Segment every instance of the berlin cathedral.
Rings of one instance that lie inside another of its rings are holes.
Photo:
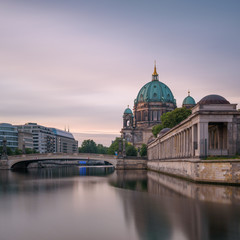
[[[133,112],[129,107],[125,109],[123,116],[123,127],[121,131],[122,138],[131,143],[136,147],[141,147],[143,143],[147,144],[151,142],[154,138],[152,131],[152,127],[157,124],[161,124],[161,115],[165,113],[173,110],[177,107],[176,104],[176,100],[173,95],[169,87],[160,81],[158,74],[156,70],[156,63],[154,66],[154,71],[152,75],[152,80],[144,85],[140,90],[134,102]],[[191,108],[196,105],[195,100],[191,97],[189,91],[187,96],[184,100],[182,106],[184,107]]]

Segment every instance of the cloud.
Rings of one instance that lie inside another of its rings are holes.
[[[0,1],[0,77],[0,121],[19,123],[33,121],[38,123],[62,128],[67,124],[76,132],[93,130],[102,132],[111,131],[118,132],[122,126],[122,114],[128,103],[131,108],[138,92],[143,85],[151,80],[154,59],[156,59],[160,80],[170,87],[180,107],[187,94],[188,88],[196,101],[209,94],[214,93],[222,95],[228,99],[239,104],[240,100],[238,96],[240,85],[239,79],[240,49],[238,44],[240,36],[238,29],[239,16],[234,5],[228,4],[224,5],[205,2],[194,4],[190,4],[184,1],[179,4],[176,0],[175,4],[153,1],[152,5],[147,2],[111,1],[74,1]]]

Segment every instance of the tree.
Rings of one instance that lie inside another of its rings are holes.
[[[21,150],[17,148],[16,148],[14,152],[14,155],[18,155],[22,154],[22,150]]]
[[[129,156],[137,156],[137,149],[132,145],[128,143],[126,147],[126,155]]]
[[[36,150],[34,149],[26,148],[25,151],[26,154],[31,154],[36,153]]]
[[[97,147],[96,143],[92,140],[88,139],[89,140],[84,140],[81,145],[81,149],[80,147],[79,152],[86,153],[97,153]]]
[[[142,146],[140,152],[141,157],[146,156],[147,156],[147,145],[146,144],[142,144]]]
[[[188,117],[190,114],[191,116],[191,110],[186,108],[176,108],[176,109],[170,112],[164,113],[161,117],[161,124],[156,125],[152,128],[152,132],[155,137],[157,137],[157,134],[164,128],[172,128]]]
[[[13,150],[9,147],[7,147],[7,155],[9,155],[9,156],[14,154]]]
[[[7,147],[7,154],[10,155],[19,155],[23,154],[22,150],[17,148],[13,151],[11,148]],[[38,152],[34,149],[26,148],[25,150],[25,154],[31,154],[36,153]],[[0,146],[0,156],[2,153],[2,146]]]
[[[112,143],[108,149],[108,154],[113,155],[114,155],[116,154],[114,153],[119,151],[119,141],[122,141],[121,138],[116,137],[116,138]]]
[[[116,153],[114,152],[119,152],[119,144],[121,144],[122,148],[123,151],[123,143],[122,139],[117,137],[112,143],[108,149],[108,154],[113,155]],[[137,156],[137,150],[134,146],[127,142],[125,142],[126,155],[129,156]]]
[[[103,144],[98,144],[97,147],[97,153],[100,154],[107,154],[108,149],[109,148],[102,145]]]

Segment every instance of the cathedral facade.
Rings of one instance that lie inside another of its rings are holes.
[[[176,101],[169,87],[160,81],[158,74],[156,70],[156,63],[154,69],[152,76],[152,80],[144,85],[140,90],[134,102],[133,112],[129,107],[125,109],[123,116],[123,127],[121,131],[122,138],[131,143],[136,147],[141,147],[143,143],[147,144],[154,139],[152,132],[152,127],[157,124],[161,123],[161,114],[174,110],[176,107]]]

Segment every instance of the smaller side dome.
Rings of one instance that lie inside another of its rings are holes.
[[[170,130],[170,128],[164,128],[159,132],[162,134],[164,134]]]
[[[195,105],[196,104],[194,98],[190,96],[187,96],[183,101],[183,105]]]
[[[193,97],[190,96],[190,91],[188,91],[188,96],[183,100],[182,107],[185,107],[190,109],[196,105],[196,103]]]
[[[208,104],[230,104],[230,102],[228,101],[223,97],[219,95],[211,94],[212,95],[208,95],[202,98],[202,99],[197,103],[201,105]]]
[[[129,106],[125,109],[124,114],[133,114],[131,108],[130,110]]]

